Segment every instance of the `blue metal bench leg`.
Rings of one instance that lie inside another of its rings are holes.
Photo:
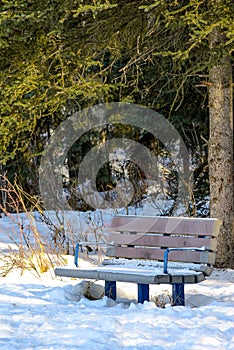
[[[144,303],[144,301],[149,301],[149,285],[147,284],[138,284],[138,303]]]
[[[114,300],[116,300],[116,281],[105,281],[105,296]]]
[[[184,286],[184,284],[173,284],[172,287],[172,305],[175,306],[184,306],[185,304]]]

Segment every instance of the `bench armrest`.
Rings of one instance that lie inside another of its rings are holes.
[[[164,262],[163,273],[168,274],[168,261],[169,253],[172,251],[181,251],[185,250],[194,251],[204,251],[207,249],[204,247],[200,248],[194,247],[185,247],[183,248],[167,248],[164,253]]]
[[[112,243],[100,242],[79,242],[81,243],[77,243],[76,246],[74,256],[74,263],[76,267],[80,266],[78,265],[79,249],[82,253],[82,249],[83,245],[85,248],[85,246],[94,245],[113,245]]]

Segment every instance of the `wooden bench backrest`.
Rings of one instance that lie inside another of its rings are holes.
[[[213,265],[215,262],[215,258],[217,246],[217,238],[220,229],[221,221],[217,219],[207,218],[166,217],[132,216],[121,216],[114,216],[109,227],[110,231],[108,238],[108,243],[114,244],[107,247],[106,255],[110,257],[158,260],[163,260],[164,252],[166,248],[172,248],[195,247],[200,248],[205,246],[205,250],[201,252],[193,251],[172,251],[170,254],[170,261],[186,262]]]

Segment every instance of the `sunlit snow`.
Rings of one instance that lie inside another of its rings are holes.
[[[230,350],[234,349],[234,270],[219,270],[215,269],[210,277],[200,284],[186,285],[186,306],[170,307],[170,301],[171,285],[151,286],[150,290],[151,302],[146,302],[142,305],[136,303],[136,286],[132,284],[118,283],[118,298],[116,302],[105,297],[98,300],[90,300],[86,298],[88,282],[66,278],[55,278],[51,270],[39,277],[34,273],[25,270],[22,276],[19,270],[13,270],[4,277],[0,278],[0,350],[25,349],[40,349],[47,350],[51,349],[118,350],[122,349],[131,350],[161,350],[165,349],[184,350],[205,350],[209,349]],[[9,247],[9,235],[13,235],[18,226],[5,218],[0,218],[1,256]],[[92,285],[92,294],[99,298],[103,294],[103,284],[99,281]]]

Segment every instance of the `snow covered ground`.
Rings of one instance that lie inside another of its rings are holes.
[[[26,270],[22,276],[19,270],[13,270],[5,277],[0,277],[0,350],[22,349],[26,350],[36,349],[47,350],[51,349],[118,350],[122,349],[131,350],[161,350],[165,349],[184,350],[196,350],[209,349],[230,350],[234,348],[234,270],[216,270],[207,280],[199,284],[186,286],[186,307],[170,307],[169,300],[170,286],[151,286],[150,292],[152,301],[142,304],[136,304],[136,285],[130,284],[118,283],[118,298],[117,302],[104,298],[97,300],[89,300],[83,296],[87,290],[87,285],[84,281],[55,278],[51,270],[39,277]],[[5,251],[8,245],[7,238],[12,229],[12,224],[7,224],[7,220],[3,218],[0,222],[0,247]],[[94,293],[102,292],[101,282],[92,286]],[[166,303],[164,308],[158,306],[161,301]]]

